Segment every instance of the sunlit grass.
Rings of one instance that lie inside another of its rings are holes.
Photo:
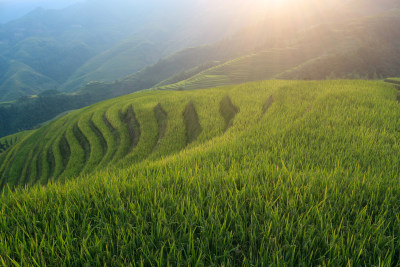
[[[199,91],[179,92],[145,92],[114,99],[68,115],[63,122],[53,122],[59,129],[57,136],[67,130],[66,137],[71,148],[80,143],[69,136],[78,121],[92,148],[89,161],[69,166],[63,174],[85,168],[86,174],[74,179],[66,177],[66,183],[51,183],[46,187],[16,188],[14,192],[5,189],[0,198],[0,262],[5,265],[105,265],[219,265],[360,266],[396,266],[400,260],[399,227],[400,180],[400,107],[396,100],[397,91],[392,85],[381,82],[350,81],[299,82],[291,81],[267,81]],[[124,152],[115,152],[112,158],[109,150],[123,151],[130,144],[117,110],[126,110],[131,104],[141,127],[141,138],[136,148],[123,157]],[[185,125],[182,112],[192,99],[203,131],[192,144],[185,144]],[[234,117],[231,127],[224,133],[225,122],[219,108],[220,102],[227,95],[239,111]],[[159,103],[167,113],[168,125],[163,138],[159,140],[157,121],[153,109]],[[91,117],[107,143],[107,152],[101,151],[98,136],[84,125]],[[104,112],[121,137],[119,146],[111,148],[114,138],[101,116]],[[91,169],[86,164],[99,162],[103,153],[111,163],[107,169]],[[14,154],[2,163],[0,171],[8,170],[19,150],[26,151],[17,144],[13,148]],[[78,162],[83,156],[82,149],[71,153],[71,161]]]

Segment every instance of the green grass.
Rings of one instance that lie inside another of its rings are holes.
[[[3,173],[2,177],[11,185],[35,184],[39,181],[44,185],[50,180],[59,180],[63,181],[79,175],[101,169],[111,165],[126,166],[149,158],[156,159],[180,151],[188,145],[185,137],[187,130],[183,122],[183,110],[190,101],[202,114],[198,120],[206,127],[204,133],[199,132],[189,143],[199,140],[196,144],[204,142],[213,137],[222,133],[220,129],[220,114],[218,114],[218,102],[223,93],[217,91],[208,95],[201,92],[184,95],[179,93],[161,92],[146,92],[118,98],[83,109],[72,112],[57,120],[52,121],[38,130],[34,131],[21,143],[4,155],[4,160],[0,162],[0,167]],[[166,116],[166,126],[161,138],[158,134],[158,124],[154,109],[159,105],[164,109]],[[215,97],[215,101],[210,101],[210,97]]]
[[[44,151],[52,147],[56,164],[56,173],[60,173],[62,157],[59,144],[64,135],[71,149],[68,165],[62,175],[52,177],[48,185],[4,190],[0,197],[0,260],[3,265],[105,265],[109,266],[134,265],[208,266],[212,265],[355,266],[397,266],[400,260],[399,226],[400,180],[400,106],[396,100],[397,92],[393,86],[380,81],[372,82],[352,80],[313,82],[279,81],[256,82],[207,90],[178,92],[156,91],[138,93],[104,102],[72,113],[36,131],[2,155],[0,174],[23,165],[19,153],[25,158],[30,156],[25,147],[32,143]],[[140,126],[140,139],[136,147],[130,151],[129,132],[118,114],[127,111],[131,106]],[[184,111],[189,102],[193,104],[202,131],[192,143],[187,144]],[[76,124],[90,144],[90,155],[84,163],[85,154],[72,130]],[[154,110],[159,104],[167,116],[167,126],[160,140],[158,113]],[[237,113],[229,119],[230,127],[224,132],[226,125],[225,110],[231,111],[236,106]],[[91,170],[87,165],[99,162],[103,155],[109,163]],[[120,137],[119,143],[103,119],[104,114]],[[98,131],[85,128],[91,118]],[[103,141],[99,141],[98,130],[103,134]],[[84,168],[83,174],[72,180]],[[11,186],[17,178],[9,180]],[[104,140],[108,143],[104,151]],[[66,183],[53,182],[58,179]]]
[[[24,132],[19,132],[19,133],[8,136],[7,136],[0,138],[0,154],[2,153],[13,146],[15,144],[31,133],[31,131],[22,131]]]

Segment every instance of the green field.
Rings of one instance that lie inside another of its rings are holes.
[[[142,265],[189,265],[208,266],[212,265],[353,266],[396,266],[400,260],[400,182],[400,107],[396,99],[398,93],[393,85],[379,81],[352,81],[266,81],[194,91],[147,91],[113,99],[71,113],[31,133],[0,154],[0,176],[6,188],[21,185],[11,190],[5,189],[0,197],[0,263],[4,265],[37,266],[105,265],[110,266]]]

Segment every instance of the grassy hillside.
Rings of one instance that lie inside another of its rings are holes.
[[[48,38],[30,37],[0,52],[4,61],[8,62],[8,66],[0,67],[0,101],[14,100],[22,96],[33,95],[51,89],[55,89],[61,84],[79,67],[94,54],[90,47],[81,43],[64,43],[54,38]],[[3,36],[4,32],[0,32],[0,40],[8,44],[8,40]]]
[[[45,187],[17,188],[13,192],[6,190],[0,197],[3,216],[0,222],[0,259],[3,264],[37,265],[129,265],[270,265],[342,265],[395,266],[400,260],[399,195],[400,148],[399,137],[400,106],[396,100],[397,90],[391,84],[353,80],[314,82],[277,81],[257,82],[198,91],[171,92],[165,91],[141,92],[111,100],[74,112],[32,133],[0,156],[2,181],[11,186],[62,181],[66,183],[52,183]]]
[[[170,85],[176,83],[177,83],[190,78],[206,70],[219,65],[222,63],[219,61],[210,61],[190,69],[182,71],[162,81],[154,86],[155,88],[159,88],[166,85]]]
[[[389,83],[396,84],[400,85],[400,78],[388,78],[384,80]]]
[[[315,56],[319,52],[309,53],[300,47],[294,47],[292,48],[267,50],[240,57],[203,71],[179,82],[166,85],[160,84],[153,87],[159,89],[174,90],[178,89],[191,90],[240,83],[265,79],[271,79],[287,69],[290,69]]]
[[[130,160],[126,163],[138,162],[148,157],[164,156],[182,149],[194,138],[189,136],[185,137],[185,131],[182,127],[182,112],[189,103],[199,103],[200,107],[190,110],[188,117],[202,110],[215,110],[218,115],[218,105],[205,104],[213,94],[209,95],[199,92],[200,97],[192,102],[189,95],[180,97],[167,93],[146,93],[133,95],[115,99],[74,112],[36,131],[28,138],[14,146],[7,154],[1,164],[1,175],[3,184],[17,185],[34,184],[39,181],[45,184],[49,179],[56,180],[76,176],[82,172],[87,173],[99,168],[99,166],[107,166],[127,156]],[[218,132],[218,125],[209,125],[206,132],[198,137],[203,141],[210,138]],[[168,129],[161,125],[166,123],[164,113],[168,113]],[[214,120],[205,121],[205,125],[215,123]],[[160,137],[170,138],[173,140],[163,141]],[[215,98],[222,93],[214,92]],[[184,125],[192,123],[188,122]]]
[[[4,137],[0,138],[0,154],[4,152],[8,149],[9,149],[14,145],[21,141],[24,137],[28,136],[31,132],[32,131],[22,131],[24,132],[19,132],[19,133]]]
[[[16,101],[5,104],[0,104],[0,137],[14,133],[20,130],[31,129],[36,126],[51,119],[61,113],[70,110],[77,109],[107,99],[149,88],[165,80],[174,80],[175,75],[187,71],[190,76],[197,68],[210,67],[209,63],[211,59],[215,58],[218,53],[218,48],[211,46],[203,46],[195,48],[186,49],[159,61],[155,64],[145,68],[135,74],[129,75],[111,83],[103,82],[91,82],[77,92],[68,94],[52,91],[45,91],[32,98],[22,98]],[[189,71],[192,67],[196,67]]]
[[[14,45],[6,55],[12,59],[23,63],[29,66],[37,72],[56,81],[61,84],[67,80],[69,76],[73,73],[75,69],[81,66],[85,62],[92,57],[95,53],[91,47],[83,43],[65,43],[55,38],[40,38],[35,36],[23,40]]]
[[[42,91],[53,89],[57,87],[58,83],[50,78],[45,76],[38,73],[29,66],[17,61],[11,61],[8,68],[2,73],[2,77],[0,77],[0,102],[12,100],[22,96],[34,95]]]
[[[113,81],[136,72],[147,66],[155,63],[161,56],[160,52],[154,44],[140,40],[133,39],[122,43],[110,49],[103,52],[89,60],[85,64],[75,71],[69,78],[60,88],[64,91],[76,91],[83,87],[88,83],[94,81]]]
[[[24,130],[37,128],[37,126],[50,120],[67,111],[78,109],[96,102],[100,100],[92,95],[83,93],[81,94],[68,94],[60,93],[55,90],[48,90],[32,97],[21,97],[16,101],[6,102],[0,104],[0,137],[12,134],[19,131]]]

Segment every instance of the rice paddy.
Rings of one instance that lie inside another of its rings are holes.
[[[264,81],[193,91],[150,91],[137,93],[107,101],[71,113],[29,134],[0,154],[0,175],[4,190],[0,197],[0,263],[4,265],[33,266],[55,265],[160,266],[196,265],[251,266],[281,265],[286,266],[397,266],[400,262],[400,205],[400,107],[396,99],[398,92],[393,85],[379,81]]]
[[[154,87],[159,90],[190,90],[208,88],[219,86],[242,83],[252,81],[256,81],[262,79],[272,79],[287,70],[293,68],[305,60],[312,58],[313,52],[306,52],[298,48],[289,48],[287,49],[275,49],[267,50],[234,59],[224,63],[205,70],[189,78],[179,82],[160,86],[159,84]]]

